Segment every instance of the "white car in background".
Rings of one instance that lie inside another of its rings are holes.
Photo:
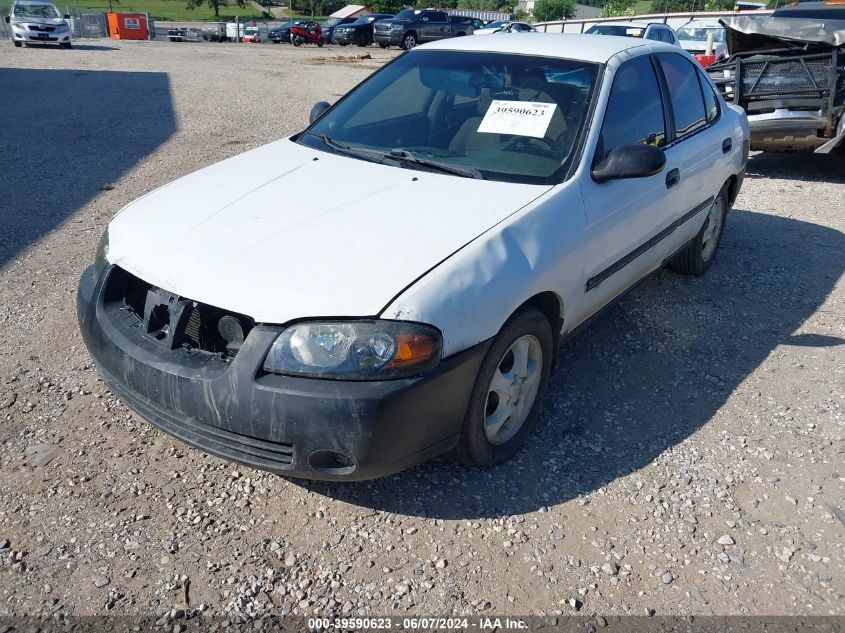
[[[536,422],[558,346],[643,279],[666,266],[681,274],[702,275],[714,261],[729,210],[742,184],[748,153],[748,125],[743,110],[728,106],[698,63],[677,46],[642,39],[541,33],[491,37],[454,37],[416,47],[381,68],[334,104],[315,103],[307,129],[185,176],[130,203],[107,226],[92,265],[81,276],[76,307],[83,339],[106,383],[130,407],[171,434],[210,453],[282,474],[319,479],[366,479],[389,475],[449,450],[467,464],[487,467],[510,457],[524,444]],[[334,194],[315,206],[312,192],[329,183]]]
[[[537,32],[537,29],[531,24],[522,22],[506,21],[496,21],[486,25],[481,29],[476,29],[473,34],[478,35],[483,35],[497,33],[510,33],[533,32]]]
[[[15,47],[20,47],[30,44],[56,44],[63,48],[71,48],[72,44],[70,29],[67,20],[69,16],[63,16],[52,3],[34,0],[17,0],[12,4],[10,15],[6,17],[6,22],[11,25],[13,43]]]
[[[708,35],[713,34],[713,50],[712,54],[716,56],[716,62],[727,57],[726,29],[716,21],[698,20],[693,20],[678,28],[675,32],[681,47],[692,55],[706,54]]]
[[[596,24],[587,29],[585,33],[591,35],[607,35],[638,38],[663,42],[678,45],[678,40],[674,30],[666,24],[643,22],[626,21],[622,22],[611,22]]]

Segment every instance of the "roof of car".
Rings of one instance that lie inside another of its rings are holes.
[[[575,59],[598,63],[604,63],[620,52],[644,46],[675,51],[679,50],[676,46],[651,40],[605,35],[546,33],[514,33],[504,37],[461,37],[444,39],[419,46],[416,50],[446,50],[484,52],[495,52]]]

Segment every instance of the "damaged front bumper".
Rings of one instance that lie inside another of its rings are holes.
[[[416,378],[376,382],[325,380],[267,374],[262,367],[267,352],[283,327],[258,324],[252,328],[234,358],[183,347],[170,349],[145,334],[132,315],[109,294],[108,278],[116,268],[108,269],[98,280],[90,267],[81,278],[77,295],[77,312],[83,339],[105,383],[133,410],[168,433],[204,451],[240,463],[286,475],[325,480],[360,480],[390,475],[451,449],[457,440],[480,364],[489,343],[484,342],[444,360],[437,369]]]

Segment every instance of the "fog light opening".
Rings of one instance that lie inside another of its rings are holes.
[[[355,472],[357,466],[352,458],[337,451],[329,450],[316,450],[308,456],[307,461],[310,467],[320,472],[331,475],[347,475]]]

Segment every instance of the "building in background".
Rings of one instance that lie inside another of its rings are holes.
[[[346,6],[333,13],[328,17],[333,18],[356,18],[363,15],[375,13],[373,9],[364,5],[346,5]]]

